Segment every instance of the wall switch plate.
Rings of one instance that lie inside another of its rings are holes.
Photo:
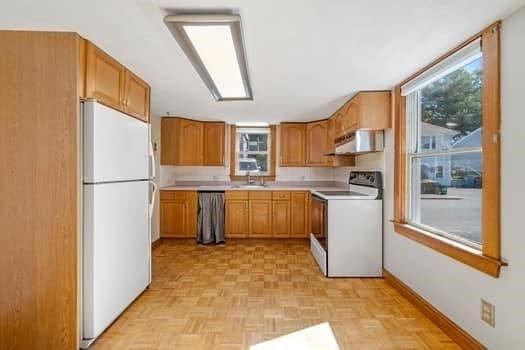
[[[481,319],[492,327],[495,327],[495,306],[492,304],[483,299],[481,299]]]

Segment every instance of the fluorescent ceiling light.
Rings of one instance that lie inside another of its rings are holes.
[[[230,100],[241,100],[252,99],[252,95],[247,72],[240,20],[240,16],[234,15],[198,15],[178,15],[165,17],[164,21],[199,74],[217,101]]]
[[[239,127],[268,127],[269,125],[269,123],[265,122],[238,122],[234,124]]]

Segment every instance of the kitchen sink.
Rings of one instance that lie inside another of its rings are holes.
[[[250,189],[265,188],[269,187],[268,185],[264,185],[250,184],[244,184],[242,185],[235,185],[231,187],[234,188],[245,188]]]

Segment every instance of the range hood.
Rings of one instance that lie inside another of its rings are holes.
[[[353,133],[345,135],[336,139],[336,145],[335,152],[328,155],[356,155],[369,153],[383,151],[384,147],[384,135],[382,130],[366,130],[357,130]]]

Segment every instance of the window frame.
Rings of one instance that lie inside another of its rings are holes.
[[[500,32],[501,22],[498,21],[472,37],[414,74],[396,86],[395,91],[395,111],[394,115],[395,149],[394,202],[394,231],[402,235],[489,275],[498,278],[501,266],[506,266],[506,262],[501,261],[500,250],[500,99]],[[433,232],[409,223],[409,178],[407,131],[406,97],[401,95],[401,87],[405,84],[442,61],[480,38],[483,57],[482,121],[483,129],[482,143],[483,175],[482,206],[482,243],[481,250],[462,244],[456,240],[434,234]]]
[[[238,127],[232,124],[230,134],[230,177],[231,181],[243,180],[246,178],[246,174],[239,174],[237,171],[237,129],[258,129],[256,128],[270,129],[269,138],[269,152],[268,150],[269,158],[269,167],[268,172],[262,175],[266,180],[271,181],[275,180],[276,174],[275,167],[276,169],[276,129],[275,125],[273,125],[262,127]],[[253,175],[256,176],[259,174],[254,172]]]
[[[234,157],[235,174],[239,176],[246,176],[248,172],[247,170],[240,170],[240,164],[239,162],[241,154],[250,155],[267,155],[267,172],[262,172],[250,171],[251,174],[255,176],[268,176],[271,171],[270,166],[272,158],[271,151],[271,144],[272,140],[271,129],[270,127],[237,127],[235,137],[235,159]],[[259,130],[264,130],[265,131],[258,134],[264,134],[268,135],[267,151],[240,151],[240,130],[246,130],[246,132],[255,134]]]

